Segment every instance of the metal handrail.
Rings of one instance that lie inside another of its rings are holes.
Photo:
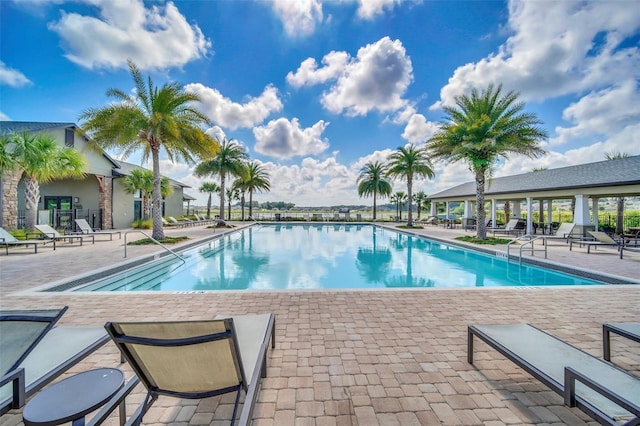
[[[512,244],[519,243],[519,264],[523,263],[522,262],[522,253],[523,249],[530,250],[532,254],[536,251],[543,251],[545,255],[545,260],[547,257],[547,246],[544,242],[543,237],[538,236],[534,236],[530,234],[526,234],[519,237],[514,240],[510,241],[507,245],[507,261],[511,260],[510,259],[510,247]],[[542,249],[534,249],[534,242],[538,240],[543,240]],[[525,247],[530,244],[531,245],[530,249]]]
[[[149,239],[166,250],[168,252],[176,257],[184,263],[186,263],[185,259],[163,244],[146,233],[140,230],[133,230],[131,231],[126,231],[124,235],[124,258],[128,257],[127,256],[127,235],[131,233],[140,233],[144,235]]]

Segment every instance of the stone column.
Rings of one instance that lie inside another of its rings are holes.
[[[113,179],[112,177],[95,175],[98,182],[99,188],[99,207],[102,211],[103,216],[102,227],[104,229],[113,229],[112,214],[112,208],[113,198],[112,183]]]
[[[18,186],[23,172],[20,170],[15,172],[7,171],[2,177],[2,185],[1,207],[0,205],[1,213],[0,217],[1,221],[0,225],[8,231],[16,229],[18,224]]]

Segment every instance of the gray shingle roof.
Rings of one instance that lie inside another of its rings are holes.
[[[4,135],[6,134],[28,132],[35,132],[44,131],[57,128],[77,127],[75,123],[67,122],[32,122],[10,121],[0,121],[0,134]]]
[[[510,176],[496,178],[487,181],[485,194],[488,195],[558,190],[609,186],[632,185],[640,184],[640,155],[623,158],[539,171]],[[458,197],[468,197],[475,194],[475,182],[471,181],[428,196],[432,199]]]

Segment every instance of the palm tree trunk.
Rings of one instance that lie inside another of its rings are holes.
[[[209,194],[207,204],[207,219],[210,219],[211,217],[210,212],[211,214],[211,212],[212,192],[209,192]]]
[[[162,214],[161,203],[162,199],[161,194],[161,182],[159,156],[159,146],[154,147],[152,143],[151,153],[152,151],[153,173],[153,185],[152,204],[153,228],[152,237],[157,240],[164,240],[165,238],[162,221]]]
[[[376,213],[377,209],[376,200],[376,195],[377,195],[375,190],[374,189],[373,200],[373,221],[377,220],[376,219]]]
[[[225,187],[225,173],[221,173],[220,188],[220,199],[219,218],[224,221],[224,207]]]
[[[486,232],[485,219],[486,215],[485,208],[485,199],[484,195],[485,189],[485,170],[480,168],[475,168],[476,188],[476,194],[477,216],[477,238],[483,240],[487,238]]]
[[[253,219],[252,208],[252,197],[253,191],[251,190],[249,190],[249,218],[252,219]]]
[[[412,178],[408,176],[407,180],[408,198],[408,217],[407,226],[411,227],[412,225],[413,227],[412,212],[413,207],[412,204],[413,199],[412,192]]]
[[[27,176],[24,181],[25,181],[25,228],[28,230],[33,230],[36,224],[38,202],[39,198],[39,182],[32,176]]]
[[[245,193],[243,192],[241,196],[241,220],[244,221],[245,213]]]
[[[2,199],[0,204],[2,211],[0,216],[2,220],[1,226],[7,230],[13,230],[17,228],[18,220],[18,185],[23,173],[22,169],[14,171],[6,171],[2,177],[2,188],[3,190],[1,195]]]

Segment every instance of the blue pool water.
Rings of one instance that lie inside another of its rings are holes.
[[[505,259],[370,225],[307,225],[294,224],[256,226],[239,231],[184,252],[185,264],[171,256],[153,262],[88,284],[74,291],[169,291],[315,289],[461,287],[587,285],[603,283],[538,267],[510,262]]]

